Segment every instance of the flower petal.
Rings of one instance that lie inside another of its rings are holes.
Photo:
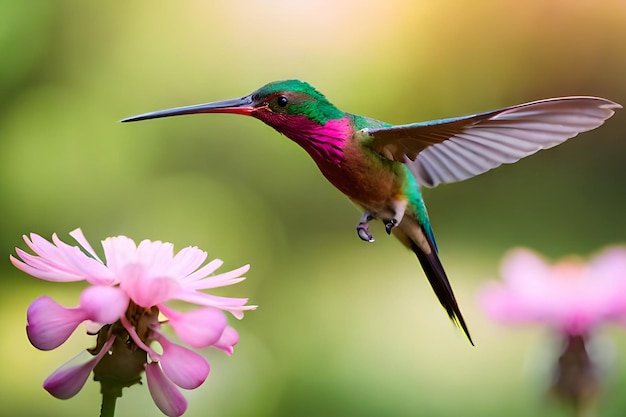
[[[147,383],[150,393],[157,407],[165,414],[170,417],[179,417],[186,411],[187,405],[187,401],[177,388],[165,375],[162,371],[158,362],[153,362],[145,366]]]
[[[193,290],[186,290],[178,293],[175,298],[195,304],[213,307],[230,312],[235,317],[238,319],[243,319],[243,311],[256,309],[258,306],[252,305],[245,306],[248,300],[247,298],[238,298],[224,297],[208,294]]]
[[[227,326],[217,342],[212,346],[223,351],[228,355],[232,355],[234,351],[234,346],[239,342],[239,336],[237,332],[233,327]]]
[[[187,276],[200,267],[207,257],[207,253],[196,247],[186,247],[179,251],[174,257],[170,268],[168,274],[175,276],[183,277]]]
[[[117,321],[126,311],[128,307],[129,299],[125,292],[118,287],[100,286],[92,286],[85,289],[80,296],[80,306],[87,316],[89,320],[104,324],[111,324]]]
[[[150,276],[142,264],[130,264],[121,270],[120,284],[122,288],[137,305],[147,308],[161,303],[173,298],[179,291],[180,286],[175,280],[168,277],[164,277]]]
[[[170,267],[173,259],[173,244],[168,242],[142,240],[137,248],[137,262],[144,266],[148,276],[162,276],[166,274]]]
[[[91,246],[85,237],[81,229],[77,228],[68,234],[72,237],[96,260],[103,264],[103,263]]]
[[[80,308],[66,308],[58,304],[51,298],[47,296],[42,296],[34,301],[29,307],[27,313],[27,325],[26,329],[28,337],[32,345],[41,350],[50,350],[56,348],[66,341],[80,323],[87,318],[85,312]]]
[[[112,336],[104,345],[98,354],[95,356],[90,355],[87,351],[84,351],[63,365],[51,374],[44,382],[43,387],[53,396],[60,399],[67,399],[77,394],[84,385],[89,376],[95,367],[102,358],[110,349],[116,337]]]
[[[185,288],[198,290],[201,289],[207,289],[221,287],[235,284],[246,279],[240,276],[247,272],[251,266],[245,265],[234,270],[213,276],[210,276],[196,281],[185,286]]]
[[[224,262],[219,259],[214,259],[196,271],[188,275],[184,279],[185,281],[190,282],[202,279],[208,276],[217,270]]]
[[[24,240],[27,245],[34,253],[40,257],[43,262],[59,267],[61,269],[65,269],[67,262],[63,249],[56,246],[37,234],[30,233],[30,241],[27,236],[23,236]],[[51,236],[54,240],[56,237],[56,233]]]
[[[101,242],[104,252],[107,267],[117,276],[121,273],[122,269],[131,263],[136,263],[136,245],[133,240],[125,236],[119,236],[115,237],[110,237]]]
[[[206,379],[210,370],[209,364],[203,356],[184,347],[176,344],[170,341],[164,335],[160,335],[157,339],[163,350],[163,352],[159,360],[163,371],[170,380],[180,387],[186,389],[194,389],[201,385]]]
[[[185,343],[195,348],[200,348],[207,347],[218,341],[227,324],[227,320],[225,314],[219,309],[208,307],[201,308],[183,313],[174,310],[164,305],[159,305],[159,309],[168,319],[168,321],[180,339]]]
[[[16,252],[23,261],[19,260],[11,255],[10,254],[10,259],[13,265],[24,272],[39,279],[55,282],[67,282],[80,281],[86,278],[77,271],[70,271],[66,268],[62,268],[61,266],[43,258],[29,254],[16,247]]]
[[[96,285],[109,285],[113,284],[114,276],[109,269],[98,260],[91,257],[86,254],[77,246],[72,246],[61,241],[54,233],[51,239],[63,256],[64,261],[67,266],[81,275],[90,283]]]
[[[93,284],[109,284],[113,277],[110,271],[100,261],[85,254],[79,247],[66,244],[59,239],[55,233],[52,237],[52,243],[35,234],[30,234],[30,240],[24,235],[25,242],[36,255],[31,255],[19,249],[15,249],[22,262],[11,256],[11,262],[18,268],[29,274],[41,279],[58,282],[78,281],[84,279]],[[86,242],[81,233],[80,237],[85,244]]]

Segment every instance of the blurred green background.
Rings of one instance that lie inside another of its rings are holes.
[[[570,413],[545,398],[550,332],[539,328],[512,329],[493,324],[478,307],[475,294],[485,280],[497,278],[500,259],[509,248],[523,244],[554,258],[572,254],[588,255],[607,245],[625,242],[626,114],[623,110],[601,128],[552,149],[467,181],[424,191],[442,257],[477,346],[472,348],[439,307],[414,256],[374,225],[375,245],[359,241],[353,228],[360,215],[342,195],[327,184],[303,150],[255,119],[224,115],[179,117],[125,125],[116,120],[141,112],[241,96],[270,81],[296,77],[311,82],[341,109],[398,124],[461,115],[559,95],[598,95],[626,104],[626,3],[620,0],[438,1],[191,1],[185,2],[141,1],[112,3],[68,1],[0,2],[0,212],[2,219],[1,309],[3,324],[0,354],[5,362],[0,379],[3,415],[95,416],[99,406],[98,385],[92,381],[71,401],[57,401],[41,388],[42,381],[56,367],[93,342],[80,331],[55,352],[39,352],[29,344],[24,331],[26,306],[36,297],[48,293],[67,305],[75,305],[82,286],[45,283],[18,272],[7,260],[25,233],[35,232],[49,238],[53,231],[69,242],[68,232],[80,226],[95,247],[100,239],[119,234],[175,242],[177,249],[193,244],[226,261],[225,269],[251,263],[247,282],[228,290],[228,294],[250,297],[260,308],[235,325],[242,337],[233,357],[207,350],[213,373],[201,388],[187,394],[190,405],[186,416],[238,417],[243,416],[564,416]],[[604,331],[607,386],[599,410],[601,416],[623,416],[626,412],[626,338],[622,327]],[[118,404],[118,416],[159,415],[144,386],[128,389]]]

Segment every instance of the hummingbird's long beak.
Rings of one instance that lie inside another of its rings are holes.
[[[146,113],[122,119],[121,122],[130,122],[158,118],[181,115],[203,113],[226,113],[246,115],[250,115],[255,109],[253,105],[253,101],[251,96],[245,96],[245,97],[214,102],[196,105],[174,108]]]

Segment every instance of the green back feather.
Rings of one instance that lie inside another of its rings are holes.
[[[417,217],[419,222],[424,228],[426,234],[432,242],[435,249],[437,252],[437,247],[425,204],[418,184],[414,176],[405,164],[401,164],[401,165],[405,172],[406,183],[405,181],[404,191],[408,197],[410,204],[415,208]]]

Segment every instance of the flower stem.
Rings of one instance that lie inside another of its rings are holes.
[[[110,390],[102,390],[102,402],[101,406],[100,417],[114,417],[116,401],[118,396],[117,393]]]
[[[596,417],[597,415],[595,408],[595,403],[594,399],[589,399],[586,401],[580,401],[574,406],[574,410],[573,417]]]

